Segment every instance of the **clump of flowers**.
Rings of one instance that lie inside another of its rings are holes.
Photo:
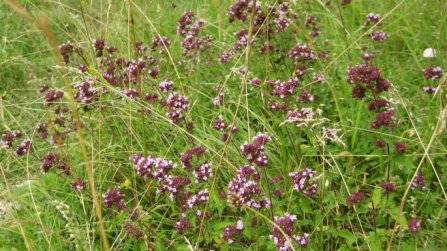
[[[382,148],[386,146],[388,144],[384,141],[379,139],[379,140],[376,141],[375,145],[380,148]]]
[[[309,234],[305,233],[304,236],[297,236],[293,234],[294,230],[294,223],[297,219],[297,215],[292,215],[286,212],[283,217],[275,216],[274,219],[274,223],[279,227],[280,227],[287,237],[287,239],[276,226],[272,224],[271,227],[274,233],[268,237],[274,240],[274,243],[279,250],[284,251],[288,251],[292,250],[290,241],[292,241],[292,239],[296,240],[299,245],[305,248],[308,245],[309,241],[307,238],[309,237]]]
[[[257,164],[258,166],[262,168],[268,165],[268,154],[264,152],[265,148],[265,144],[270,141],[271,141],[271,137],[266,135],[259,132],[257,136],[253,137],[253,143],[249,143],[248,141],[245,141],[243,145],[241,145],[241,156],[245,157],[246,156],[247,156],[248,162]]]
[[[369,13],[367,16],[368,20],[364,23],[364,26],[368,26],[371,22],[371,21],[375,22],[379,26],[383,25],[380,21],[379,23],[380,15],[380,14]]]
[[[377,31],[375,32],[374,32],[369,35],[373,41],[377,41],[382,42],[390,37],[382,31]]]
[[[397,153],[401,153],[401,154],[405,153],[405,152],[407,148],[405,144],[406,143],[396,142],[395,145],[395,149]]]
[[[383,193],[383,195],[387,195],[393,192],[394,192],[395,188],[395,183],[391,182],[381,182],[380,185],[381,188],[385,190]]]
[[[123,198],[125,197],[125,195],[120,193],[120,187],[118,187],[114,189],[108,189],[106,193],[103,195],[102,196],[104,200],[105,201],[103,201],[106,208],[111,208],[109,207],[115,206],[117,210],[125,210],[126,208],[126,204]]]
[[[26,139],[22,141],[22,142],[13,153],[15,155],[22,155],[26,153],[29,149],[31,147],[32,143],[30,139]]]
[[[49,106],[59,99],[63,97],[64,93],[63,91],[56,91],[52,89],[48,91],[47,91],[46,95],[44,99],[44,103],[48,105]]]
[[[50,168],[54,166],[61,170],[62,170],[62,172],[68,175],[70,174],[70,169],[68,165],[67,164],[67,158],[65,157],[61,158],[59,153],[57,152],[54,153],[48,152],[46,156],[43,157],[44,160],[42,165],[40,167],[43,171],[43,175],[44,175],[48,172]]]
[[[296,172],[290,173],[289,172],[289,176],[293,178],[292,179],[293,189],[298,192],[302,189],[303,193],[310,197],[311,196],[316,193],[317,189],[317,185],[314,183],[312,183],[308,180],[316,175],[316,171],[312,171],[314,170],[307,168],[303,169]]]
[[[6,134],[2,134],[3,139],[1,140],[0,141],[1,144],[7,149],[9,149],[11,146],[14,139],[18,139],[22,137],[24,135],[18,130],[14,130],[16,131],[11,131],[10,133]]]
[[[200,180],[201,179],[205,181],[207,181],[211,176],[212,178],[213,174],[211,167],[214,164],[211,162],[206,161],[202,164],[196,169],[193,172],[194,177],[196,178],[195,183],[198,184]]]
[[[417,218],[413,217],[407,224],[409,228],[412,233],[413,234],[415,234],[418,230],[419,232],[420,228],[421,225],[418,219],[417,221]]]
[[[228,244],[232,244],[234,242],[233,239],[232,239],[235,234],[243,231],[244,230],[244,226],[242,221],[238,220],[236,225],[232,226],[229,225],[229,224],[225,226],[223,234],[220,235],[221,238],[228,242]]]
[[[362,99],[366,97],[366,91],[367,89],[371,90],[374,94],[378,94],[384,91],[388,91],[390,84],[388,80],[382,77],[379,69],[375,66],[371,66],[367,63],[363,64],[357,64],[355,67],[351,65],[346,70],[348,74],[347,80],[348,84],[356,84],[352,91],[351,97]]]
[[[84,190],[86,187],[86,181],[81,179],[80,177],[77,177],[77,181],[72,182],[71,185],[73,189]]]
[[[236,208],[240,201],[245,205],[259,209],[263,207],[268,208],[272,205],[271,204],[264,194],[261,194],[261,190],[257,183],[260,179],[260,174],[254,166],[244,165],[237,171],[236,175],[233,179],[228,185],[228,189],[229,201],[231,198],[230,206],[232,202]],[[252,177],[250,180],[250,176]],[[237,194],[239,195],[232,195]]]
[[[186,216],[183,212],[182,214],[182,218],[176,223],[175,228],[179,234],[183,233],[184,232],[188,229],[192,227],[193,225],[186,217]]]
[[[179,120],[184,118],[184,116],[182,113],[182,111],[190,107],[189,100],[188,102],[188,97],[179,95],[175,92],[171,92],[173,93],[170,93],[166,101],[167,106],[169,110],[166,114],[170,119],[170,123],[173,124],[177,124]]]
[[[434,80],[442,77],[443,76],[442,72],[442,68],[438,66],[439,67],[434,67],[430,65],[430,66],[424,69],[423,72],[424,76],[426,79],[430,79]]]
[[[347,204],[351,206],[356,205],[362,201],[366,200],[365,199],[362,193],[358,191],[354,191],[346,200],[347,200]]]
[[[425,185],[426,185],[424,181],[425,181],[425,176],[423,176],[418,172],[416,175],[415,179],[414,180],[411,184],[410,187],[411,189],[415,189],[415,188],[419,187],[425,190],[426,189]]]

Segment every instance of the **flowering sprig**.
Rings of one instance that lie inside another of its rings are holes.
[[[220,235],[221,238],[228,242],[228,244],[232,244],[234,242],[232,238],[236,233],[241,232],[244,230],[244,226],[243,222],[239,220],[236,225],[232,226],[229,225],[229,224],[225,226],[223,234]]]

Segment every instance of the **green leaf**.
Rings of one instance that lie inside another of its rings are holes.
[[[343,237],[345,239],[349,246],[351,246],[357,239],[358,238],[349,231],[350,230],[344,229],[342,230],[341,230],[338,234],[339,237]]]

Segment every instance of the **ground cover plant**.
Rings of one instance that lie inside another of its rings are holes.
[[[0,106],[1,232],[0,249],[5,250],[382,250],[443,250],[446,242],[446,191],[447,137],[446,74],[446,1],[391,0],[387,1],[336,0],[332,1],[279,0],[139,1],[56,1],[8,0],[0,5],[3,38],[0,71]]]

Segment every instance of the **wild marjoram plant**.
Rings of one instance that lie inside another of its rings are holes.
[[[421,83],[404,85],[392,75],[399,70],[387,50],[398,50],[389,42],[399,35],[391,30],[404,18],[391,16],[405,1],[392,5],[360,1],[265,1],[235,0],[230,3],[214,0],[207,4],[217,8],[201,10],[203,3],[182,2],[162,3],[131,1],[125,7],[109,2],[109,10],[127,12],[129,18],[114,22],[107,14],[106,24],[112,35],[95,26],[97,17],[92,12],[97,3],[79,2],[71,6],[82,18],[56,37],[60,41],[57,55],[62,63],[54,73],[68,79],[66,88],[57,80],[33,86],[41,119],[32,116],[30,124],[3,122],[0,144],[5,154],[0,166],[26,165],[31,176],[29,190],[19,199],[26,207],[5,208],[11,220],[23,223],[19,228],[23,241],[18,238],[16,226],[6,227],[0,247],[35,250],[103,250],[132,250],[357,250],[442,249],[446,236],[445,193],[442,182],[446,175],[444,168],[447,163],[445,90],[446,78],[441,67],[445,56],[441,57],[443,47],[431,51],[425,66],[419,59],[412,67],[420,67],[411,77]],[[38,29],[24,7],[12,0],[8,3]],[[32,225],[45,235],[40,241],[30,236],[30,226],[24,223]],[[127,25],[128,38],[121,35],[120,25]],[[411,54],[407,58],[418,57],[404,37]],[[28,4],[39,11],[46,7]],[[79,152],[78,142],[88,151]],[[72,107],[65,101],[71,96]],[[406,5],[407,10],[413,8],[414,3]],[[446,26],[445,16],[439,26]]]

